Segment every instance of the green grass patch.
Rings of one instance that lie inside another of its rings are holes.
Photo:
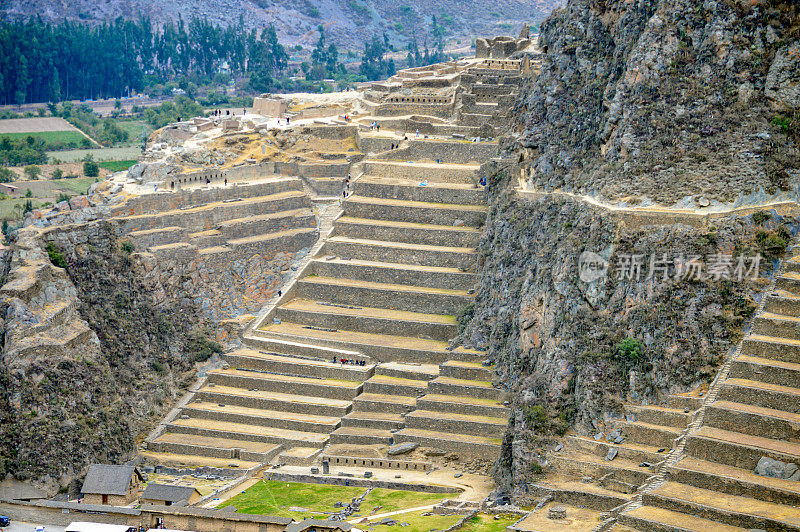
[[[220,508],[233,505],[239,513],[277,515],[301,519],[311,517],[320,517],[320,512],[335,512],[334,503],[340,501],[345,504],[355,497],[359,496],[365,492],[367,488],[271,481],[262,481],[220,505]],[[361,507],[362,515],[369,515],[376,506],[383,506],[377,513],[382,513],[434,504],[444,499],[447,495],[385,489],[375,489],[367,497]],[[308,512],[289,512],[288,507],[300,507],[309,510]]]
[[[0,200],[0,218],[12,218],[20,214],[25,205],[27,198],[18,198],[12,199]],[[42,205],[42,201],[32,198],[32,205],[34,209],[38,208]],[[21,206],[15,210],[16,205]]]
[[[508,526],[519,520],[520,516],[512,514],[504,515],[496,515],[478,514],[462,527],[458,532],[504,532]]]
[[[86,145],[87,140],[84,135],[77,131],[47,131],[45,132],[7,133],[0,135],[0,138],[4,137],[11,139],[25,139],[31,137],[44,141],[46,150],[60,150],[80,148]],[[88,145],[93,145],[93,142]]]
[[[91,185],[98,180],[95,178],[87,177],[85,178],[80,178],[64,179],[54,182],[54,188],[66,189],[80,195],[86,194]]]
[[[408,523],[408,526],[402,527],[395,525],[391,526],[387,525],[378,525],[368,529],[373,532],[396,532],[401,529],[404,532],[428,532],[432,530],[444,530],[455,524],[462,516],[455,515],[447,516],[436,515],[424,516],[422,514],[428,511],[420,511],[394,515],[389,517],[399,523]],[[480,532],[484,532],[482,528]]]
[[[134,146],[127,147],[105,148],[60,151],[48,151],[47,154],[50,160],[57,159],[62,162],[77,162],[83,160],[88,155],[92,155],[95,161],[101,162],[104,161],[119,161],[137,159],[141,154],[141,148]]]
[[[131,120],[129,121],[119,121],[115,123],[119,128],[128,133],[128,138],[127,145],[135,146],[139,146],[141,142],[142,131],[144,126],[145,133],[148,137],[154,130],[151,125],[144,121]]]
[[[102,162],[98,163],[100,167],[108,170],[112,172],[116,172],[126,170],[138,162],[135,160],[124,160],[122,161],[110,161]]]

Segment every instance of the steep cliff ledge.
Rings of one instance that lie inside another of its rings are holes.
[[[31,479],[52,487],[68,484],[91,462],[120,462],[135,456],[137,441],[164,413],[178,393],[194,380],[194,364],[219,349],[209,331],[211,323],[197,303],[188,283],[180,275],[162,278],[153,274],[154,267],[145,254],[135,253],[127,240],[121,237],[120,224],[113,221],[99,221],[87,224],[57,227],[41,233],[32,227],[21,230],[12,249],[9,272],[3,286],[4,348],[0,371],[0,394],[3,418],[0,428],[0,477],[9,474],[22,479]]]
[[[526,87],[516,105],[516,132],[507,142],[506,158],[490,179],[491,207],[481,245],[485,261],[474,307],[460,317],[462,344],[488,350],[513,407],[497,475],[502,487],[520,494],[546,465],[545,443],[568,430],[593,434],[623,414],[623,402],[661,404],[668,394],[705,388],[744,333],[775,263],[797,231],[796,209],[703,216],[695,209],[796,200],[800,179],[800,52],[800,7],[790,2],[647,0],[633,2],[573,0],[543,23],[539,44],[544,54],[541,74]],[[712,273],[722,259],[727,273],[756,255],[762,256],[758,275],[743,275],[741,281]],[[683,212],[658,210],[639,215],[635,209],[656,205],[680,207]],[[641,261],[640,275],[631,275],[631,261]],[[693,265],[706,273],[701,279],[689,274]]]
[[[573,0],[542,25],[539,45],[545,53],[542,71],[518,106],[519,127],[529,164],[526,175],[532,187],[552,189],[561,188],[636,204],[651,202],[704,206],[715,201],[731,202],[741,195],[766,196],[789,190],[794,196],[800,177],[800,149],[798,141],[800,93],[800,8],[796,2],[723,0],[643,0],[637,1]]]

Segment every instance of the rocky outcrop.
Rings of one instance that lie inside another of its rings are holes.
[[[595,431],[607,417],[621,416],[623,399],[657,404],[670,393],[684,392],[709,382],[722,360],[742,336],[743,325],[753,313],[757,296],[766,283],[764,279],[677,278],[682,271],[686,275],[689,258],[697,257],[707,274],[719,254],[765,255],[760,267],[762,276],[772,267],[769,258],[781,252],[796,229],[795,220],[764,216],[720,218],[707,227],[695,227],[690,222],[661,225],[654,217],[650,223],[637,225],[630,218],[572,199],[543,198],[536,201],[518,197],[508,186],[507,178],[498,178],[489,185],[496,192],[481,244],[485,262],[474,307],[459,319],[465,327],[459,340],[465,346],[488,350],[491,360],[497,363],[499,382],[513,392],[514,406],[499,471],[503,485],[520,488],[529,479],[543,442],[573,426],[583,433]],[[581,276],[581,253],[594,252],[598,261],[608,267],[597,276]],[[641,256],[641,274],[630,279],[624,262],[628,256]],[[737,258],[727,271],[733,274]]]
[[[20,479],[33,479],[51,488],[71,482],[91,462],[117,463],[133,457],[143,432],[160,417],[179,391],[193,381],[193,362],[208,355],[212,340],[206,338],[205,326],[209,324],[182,286],[171,287],[170,298],[159,301],[145,282],[145,272],[137,258],[125,251],[112,223],[100,222],[54,229],[41,236],[34,227],[21,230],[12,249],[10,269],[2,289],[4,346],[0,369],[0,408],[3,412],[0,435],[0,476],[12,475]]]
[[[800,182],[800,150],[790,131],[773,123],[797,109],[798,5],[793,2],[650,0],[635,2],[573,0],[542,25],[539,44],[545,53],[541,76],[532,83],[518,107],[519,126],[528,159],[527,177],[533,186],[548,189],[561,188],[633,203],[654,201],[670,205],[683,200],[684,205],[693,207],[696,196],[727,203],[746,195],[792,191]]]

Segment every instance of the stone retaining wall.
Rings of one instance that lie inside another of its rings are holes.
[[[432,470],[433,466],[432,462],[411,461],[395,459],[377,458],[368,458],[349,456],[323,455],[322,460],[328,460],[331,465],[351,467],[365,467],[387,469],[391,469],[421,471],[428,471]]]
[[[292,482],[347,486],[382,488],[396,490],[415,491],[419,492],[449,494],[463,492],[461,488],[437,485],[421,484],[398,481],[388,481],[384,480],[337,476],[326,476],[306,474],[294,474],[269,471],[264,471],[264,480],[272,480],[286,482]]]
[[[52,525],[64,527],[75,521],[83,521],[151,528],[155,527],[158,519],[162,519],[165,528],[177,530],[193,530],[199,532],[284,532],[286,527],[292,520],[288,518],[273,516],[231,513],[217,510],[183,507],[148,506],[141,509],[124,508],[107,505],[95,505],[49,501],[28,502],[0,500],[0,513],[7,515],[14,521],[41,523],[45,522]]]

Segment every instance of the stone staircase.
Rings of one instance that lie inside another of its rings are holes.
[[[728,365],[727,375],[723,373],[703,406],[701,420],[689,432],[677,460],[666,467],[662,479],[643,491],[641,503],[626,510],[618,517],[621,523],[635,530],[681,530],[694,531],[717,530],[800,530],[800,484],[795,480],[759,475],[754,470],[763,457],[795,465],[800,464],[800,349],[800,330],[794,325],[800,316],[800,261],[796,256],[785,261],[773,289],[766,294],[762,310],[755,319],[751,330]]]
[[[390,444],[409,441],[467,457],[496,458],[509,413],[501,402],[501,391],[492,387],[493,368],[484,366],[485,353],[472,349],[450,348],[447,342],[457,334],[456,314],[473,300],[478,268],[477,246],[486,213],[486,192],[476,184],[479,165],[466,162],[475,143],[460,142],[445,150],[455,162],[392,160],[384,154],[362,162],[363,174],[350,185],[352,192],[321,247],[271,311],[245,334],[245,347],[223,356],[224,366],[208,372],[207,378],[188,403],[146,444],[145,457],[155,463],[250,468],[267,461],[299,465],[311,463],[324,447],[337,456],[358,455],[360,450],[383,453]],[[228,233],[224,223],[211,228],[192,227],[174,235],[216,247]],[[303,217],[302,206],[288,205],[274,216]],[[187,227],[171,221],[182,211],[166,214],[162,227]],[[292,197],[295,185],[281,182],[279,193]],[[431,151],[419,138],[419,153]],[[491,150],[488,142],[476,149]],[[252,226],[263,222],[250,218]]]
[[[547,454],[547,458],[552,470],[548,476],[534,485],[531,494],[535,498],[547,497],[547,503],[556,502],[567,510],[567,518],[578,515],[598,523],[608,518],[611,512],[633,501],[640,489],[648,483],[668,458],[675,444],[702,405],[701,393],[697,391],[688,394],[670,395],[662,405],[624,404],[624,416],[620,419],[607,419],[603,430],[592,435],[569,434]]]
[[[364,382],[374,371],[374,365],[357,366],[343,365],[315,359],[269,353],[244,348],[222,356],[225,366],[209,372],[205,382],[194,395],[192,401],[182,408],[178,416],[168,424],[164,433],[148,442],[144,457],[157,463],[248,468],[272,459],[284,449],[303,447],[309,459],[316,455],[328,441],[329,434],[339,428],[341,418],[351,409],[353,398],[361,392]],[[206,459],[223,458],[223,463]]]
[[[366,173],[353,183],[353,194],[343,203],[343,211],[318,255],[266,322],[247,338],[249,344],[260,349],[275,349],[277,340],[284,342],[284,354],[302,355],[318,348],[317,356],[376,363],[374,373],[364,381],[360,394],[353,398],[352,410],[341,418],[341,425],[330,434],[329,444],[335,447],[384,446],[403,441],[416,441],[423,445],[452,450],[468,455],[494,456],[499,449],[496,428],[508,419],[495,416],[483,423],[467,423],[464,414],[454,411],[444,423],[453,425],[450,434],[444,435],[424,421],[432,416],[444,421],[451,403],[444,401],[430,401],[440,411],[420,409],[418,402],[428,397],[456,398],[475,394],[473,409],[486,411],[485,403],[507,416],[507,411],[499,405],[499,391],[491,386],[491,369],[480,366],[485,354],[464,348],[449,349],[447,341],[457,333],[455,314],[470,302],[477,277],[477,244],[485,215],[486,191],[476,186],[478,165],[369,159],[362,164]]]

